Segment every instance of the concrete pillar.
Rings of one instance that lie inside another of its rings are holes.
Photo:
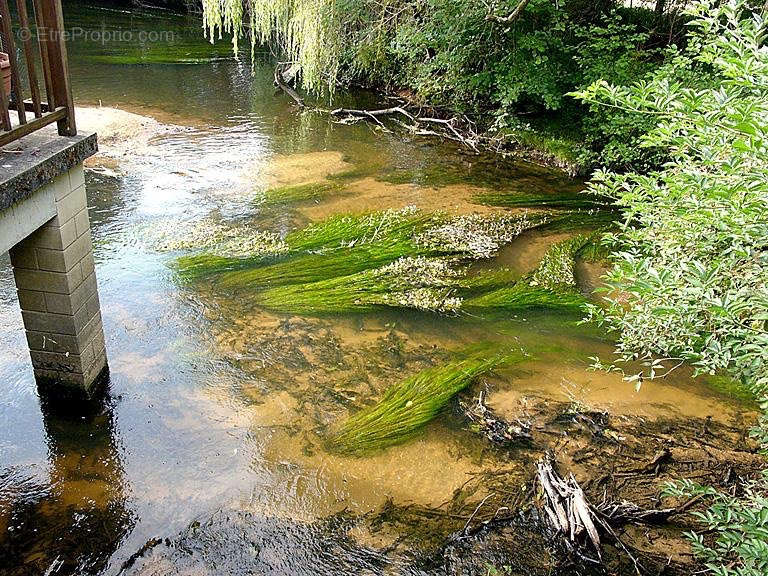
[[[58,395],[90,396],[100,376],[106,372],[106,354],[95,272],[83,169],[81,163],[59,174],[39,191],[44,195],[52,196],[55,216],[10,249],[11,260],[35,376],[41,387],[49,388]]]

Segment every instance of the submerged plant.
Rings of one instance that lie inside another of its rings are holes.
[[[180,258],[177,263],[179,274],[189,280],[217,275],[220,285],[232,288],[243,287],[260,289],[291,284],[327,281],[378,268],[394,262],[402,257],[445,256],[475,260],[481,253],[488,254],[518,235],[521,231],[535,226],[544,221],[544,217],[531,218],[525,215],[515,217],[491,216],[463,217],[447,221],[442,214],[425,213],[411,206],[397,210],[388,210],[359,215],[341,214],[308,226],[286,236],[279,250],[266,253],[280,258],[265,258],[265,253],[261,252],[243,257],[222,257],[210,254],[199,254]],[[472,233],[482,234],[482,240],[472,242]],[[449,231],[455,231],[457,236],[451,241]]]
[[[336,182],[314,182],[305,184],[277,187],[268,189],[261,195],[257,199],[257,203],[263,206],[279,206],[291,204],[299,204],[318,201],[325,199],[331,196],[343,193],[345,187],[341,184]]]
[[[331,437],[332,446],[341,452],[359,454],[368,452],[405,441],[439,414],[446,405],[456,394],[470,385],[477,379],[503,364],[513,361],[516,357],[496,355],[490,358],[481,354],[475,354],[463,359],[425,370],[387,389],[380,401],[350,417]]]
[[[479,287],[483,285],[489,287],[486,291],[478,293],[464,302],[467,309],[478,311],[508,311],[525,308],[542,308],[579,309],[584,303],[584,298],[578,293],[575,278],[575,257],[579,250],[586,245],[590,237],[578,235],[552,245],[546,253],[536,269],[516,282],[505,281],[500,272],[492,273],[485,281],[481,278],[476,281]]]
[[[226,257],[241,257],[259,255],[275,255],[285,253],[289,248],[280,236],[272,232],[256,230],[249,226],[231,226],[209,220],[200,220],[179,225],[175,220],[166,223],[154,224],[152,229],[142,236],[156,237],[155,248],[160,251],[174,251],[205,250],[213,254]]]
[[[556,291],[544,288],[533,287],[523,280],[501,287],[464,300],[463,307],[470,312],[497,313],[508,312],[530,308],[550,308],[579,310],[584,303],[584,299],[579,293],[568,291]]]
[[[587,244],[589,237],[582,235],[578,235],[555,244],[547,252],[539,265],[530,278],[529,285],[535,287],[541,287],[552,290],[576,289],[575,270],[575,254]]]
[[[446,259],[419,257],[403,257],[387,265],[347,276],[338,276],[310,283],[294,284],[271,288],[254,297],[262,305],[273,310],[297,313],[328,314],[367,310],[377,306],[403,307],[438,312],[456,312],[462,301],[452,295],[464,274],[463,270],[454,268]]]
[[[486,216],[475,214],[458,216],[441,225],[430,228],[416,237],[416,243],[441,251],[450,251],[459,253],[470,259],[485,259],[494,256],[500,247],[520,235],[524,231],[539,226],[547,221],[547,215],[539,214],[532,216],[524,213],[518,216]]]
[[[346,214],[334,215],[320,222],[310,225],[287,236],[286,241],[293,250],[326,250],[351,247],[362,244],[381,243],[398,239],[411,240],[412,236],[434,221],[435,216],[423,212],[414,206],[408,206],[397,210],[393,209],[362,214]]]
[[[474,201],[480,204],[512,208],[543,208],[584,209],[609,208],[608,202],[595,194],[584,191],[574,192],[549,193],[489,191],[485,191],[474,196]]]
[[[280,249],[244,257],[198,254],[181,258],[177,262],[179,274],[186,279],[210,278],[219,288],[248,291],[256,303],[273,311],[303,314],[329,314],[367,311],[381,306],[453,314],[469,309],[501,312],[531,307],[571,307],[583,301],[573,290],[573,254],[587,241],[581,237],[556,245],[532,277],[520,282],[508,275],[491,272],[467,275],[466,264],[476,259],[492,257],[503,244],[510,242],[523,231],[549,222],[549,216],[541,214],[499,215],[466,215],[448,219],[442,214],[425,213],[413,207],[358,215],[337,215],[290,234],[282,241]]]

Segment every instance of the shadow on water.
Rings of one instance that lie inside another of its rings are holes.
[[[115,424],[113,410],[114,399],[107,393],[90,403],[63,404],[42,400],[40,406],[45,433],[48,458],[44,481],[29,475],[21,468],[4,469],[0,478],[0,522],[6,524],[0,532],[0,565],[4,566],[3,574],[16,576],[46,574],[99,574],[126,534],[132,529],[135,519],[127,503],[130,491],[123,468],[120,441]]]

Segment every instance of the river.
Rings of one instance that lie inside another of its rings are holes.
[[[423,210],[462,214],[492,210],[474,199],[485,190],[510,195],[573,192],[584,185],[554,170],[466,151],[446,142],[382,131],[367,123],[340,125],[324,114],[297,111],[291,100],[274,89],[270,64],[234,60],[227,42],[205,43],[197,20],[164,12],[65,4],[65,21],[78,31],[68,45],[74,91],[85,125],[105,129],[103,154],[85,171],[110,372],[106,399],[87,417],[65,418],[39,401],[30,363],[8,258],[0,258],[0,568],[2,574],[233,574],[430,573],[441,568],[434,557],[435,541],[459,528],[486,492],[470,493],[453,522],[408,521],[408,511],[437,511],[476,475],[505,469],[511,486],[528,475],[532,456],[498,450],[473,430],[454,404],[407,442],[362,456],[337,453],[326,446],[326,432],[392,384],[481,341],[526,351],[525,361],[487,377],[488,405],[513,420],[529,402],[575,403],[633,418],[708,418],[736,425],[748,410],[741,403],[682,370],[660,383],[648,382],[638,391],[616,374],[588,371],[591,356],[610,358],[613,342],[597,328],[577,324],[580,313],[525,311],[509,316],[445,315],[401,309],[331,315],[277,313],[255,304],[246,288],[235,293],[211,281],[181,282],[175,263],[184,251],[161,249],[161,242],[203,222],[221,227],[250,225],[282,235],[335,214],[417,206]],[[551,245],[569,236],[563,231],[525,232],[478,269],[504,266],[522,274],[534,267]],[[324,182],[332,178],[344,190],[313,201],[267,208],[259,200],[268,188]],[[595,267],[581,262],[576,269],[579,289],[586,293],[595,281]],[[372,94],[339,94],[337,102],[365,107],[377,104]],[[120,109],[148,120],[99,113],[98,106]],[[525,544],[510,554],[525,556]]]

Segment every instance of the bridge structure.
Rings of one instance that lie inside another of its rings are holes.
[[[7,0],[0,0],[0,196],[0,253],[9,252],[32,365],[41,393],[52,396],[93,398],[108,369],[93,254],[83,162],[97,151],[97,135],[77,133],[67,60],[65,28],[60,0],[17,0],[12,7]]]

